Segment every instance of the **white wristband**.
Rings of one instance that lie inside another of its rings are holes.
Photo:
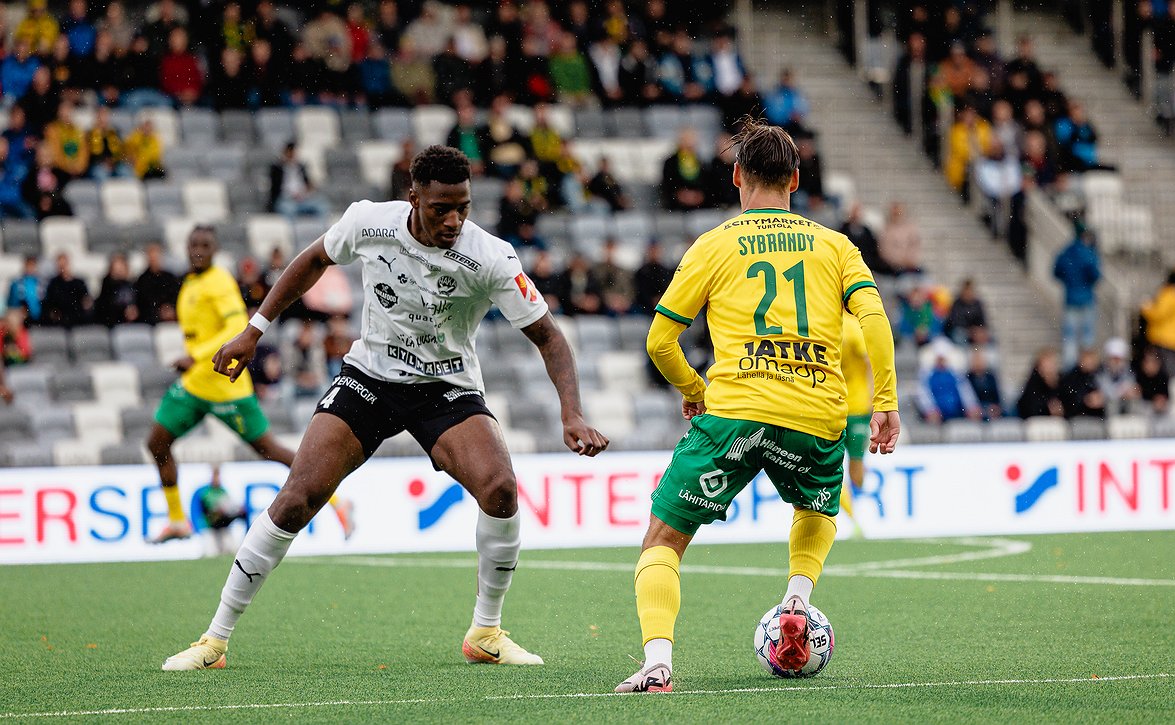
[[[271,324],[271,321],[267,319],[258,312],[253,315],[248,324],[258,329],[263,336]]]

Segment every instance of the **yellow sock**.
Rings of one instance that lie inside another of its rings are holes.
[[[169,519],[171,523],[184,523],[186,519],[178,486],[164,486],[163,490],[167,503]]]
[[[790,569],[789,576],[800,575],[807,577],[814,583],[818,580],[826,559],[835,539],[836,527],[834,519],[822,513],[806,510],[796,510],[793,516],[793,522],[789,537],[789,559]]]
[[[635,586],[638,616],[641,624],[643,645],[653,639],[662,638],[673,641],[675,621],[680,609],[680,559],[671,547],[657,546],[645,550],[638,560],[635,576]]]
[[[849,485],[842,485],[842,488],[840,496],[840,508],[847,514],[850,519],[853,519],[852,498],[851,490]]]

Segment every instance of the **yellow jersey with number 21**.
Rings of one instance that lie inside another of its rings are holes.
[[[841,369],[842,315],[849,298],[858,290],[877,287],[857,248],[844,235],[783,209],[750,209],[698,238],[686,253],[656,311],[687,326],[705,306],[716,361],[707,372],[709,383],[705,395],[706,412],[722,417],[774,424],[830,440],[839,438],[846,425],[846,388]]]

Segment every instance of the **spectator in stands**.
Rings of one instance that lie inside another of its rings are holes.
[[[344,357],[349,351],[354,340],[347,319],[344,315],[335,315],[329,318],[327,325],[327,331],[323,341],[323,346],[326,368],[326,378],[331,381],[340,374]]]
[[[595,89],[597,95],[606,107],[615,107],[621,105],[625,99],[624,89],[621,83],[620,71],[622,56],[620,47],[612,37],[605,35],[591,44],[588,52],[588,56],[592,64]]]
[[[1003,407],[998,378],[992,370],[987,356],[982,349],[973,349],[970,356],[966,378],[983,412],[983,419],[989,421],[1003,417]]]
[[[628,314],[632,309],[635,294],[633,273],[616,262],[617,239],[609,238],[605,240],[601,261],[593,268],[593,275],[601,291],[604,312],[611,316],[620,316]]]
[[[746,72],[738,89],[733,94],[717,97],[717,104],[722,116],[722,127],[731,132],[738,132],[742,130],[743,120],[748,117],[758,117],[762,115],[763,99],[759,92],[754,75]]]
[[[24,180],[21,190],[24,200],[32,209],[38,221],[50,216],[72,216],[72,209],[61,193],[69,176],[56,168],[53,162],[53,151],[48,144],[42,144],[37,148],[36,163]]]
[[[1020,154],[1021,139],[1023,132],[1020,124],[1016,121],[1011,104],[1004,100],[997,100],[992,106],[992,129],[993,141],[998,141],[1005,151],[1010,155],[1018,159]]]
[[[980,299],[973,280],[969,278],[963,280],[943,327],[944,334],[951,338],[960,345],[970,342],[973,328],[987,326],[984,304]]]
[[[453,104],[453,95],[459,91],[471,91],[474,81],[474,73],[472,65],[458,54],[455,41],[450,39],[442,52],[432,59],[433,67],[436,78],[435,94],[438,101],[447,104]]]
[[[678,135],[677,147],[671,156],[665,160],[663,166],[660,192],[662,204],[666,209],[684,211],[702,208],[706,203],[705,190],[704,166],[697,152],[697,135],[693,128],[682,128]]]
[[[671,49],[662,55],[658,65],[658,74],[659,84],[665,97],[671,102],[697,102],[706,95],[706,89],[696,73],[697,64],[693,56],[692,40],[684,28],[680,28],[674,33]]]
[[[423,54],[431,57],[441,52],[452,33],[452,29],[443,14],[444,6],[433,0],[426,0],[421,9],[420,15],[407,26],[405,37],[411,38],[417,49]]]
[[[565,270],[558,275],[556,287],[562,313],[571,316],[600,314],[604,312],[603,299],[603,291],[593,272],[591,264],[587,257],[578,252],[573,252]]]
[[[88,174],[91,178],[100,181],[113,177],[128,177],[134,172],[125,160],[123,142],[117,130],[112,126],[110,109],[105,106],[98,106],[93,127],[85,133],[85,144],[88,150],[89,164]]]
[[[271,43],[264,39],[258,39],[250,45],[250,64],[248,70],[248,76],[250,81],[249,104],[251,108],[280,106],[291,100],[291,89],[287,80],[288,73],[285,67],[274,60]],[[388,64],[385,58],[383,62],[383,73],[388,74]]]
[[[47,0],[29,0],[27,6],[27,14],[16,27],[14,37],[17,42],[23,41],[28,44],[32,52],[42,55],[46,55],[50,52],[53,42],[58,36],[60,30],[57,20],[48,12]]]
[[[1025,134],[1022,161],[1025,177],[1025,186],[1034,187],[1049,193],[1054,187],[1058,179],[1058,172],[1055,163],[1048,152],[1047,137],[1039,131],[1031,131]]]
[[[1061,381],[1058,352],[1051,348],[1044,348],[1037,353],[1032,370],[1017,404],[1017,415],[1024,419],[1039,416],[1050,416],[1059,417],[1065,415],[1061,395]]]
[[[157,17],[143,28],[142,35],[147,39],[150,52],[158,57],[165,54],[171,32],[186,25],[177,8],[174,0],[162,0],[155,5]]]
[[[575,35],[568,31],[561,34],[557,50],[550,56],[548,69],[553,83],[558,101],[580,107],[588,106],[594,99],[592,91],[592,73],[590,65],[585,55],[579,49]]]
[[[46,65],[50,70],[53,83],[63,98],[70,100],[76,104],[82,101],[81,90],[88,85],[86,77],[89,68],[84,65],[84,59],[71,54],[68,37],[60,34],[54,42],[51,55],[46,59]]]
[[[943,334],[943,317],[936,308],[931,297],[931,291],[928,285],[919,282],[912,285],[908,293],[901,298],[900,315],[898,330],[902,338],[914,341],[917,346],[924,346]]]
[[[493,99],[503,95],[510,96],[518,96],[522,93],[519,78],[521,73],[518,67],[518,58],[507,56],[507,41],[500,35],[492,35],[489,41],[489,56],[475,68],[476,82],[475,91],[480,105],[489,106]]]
[[[435,73],[427,55],[417,49],[412,36],[404,35],[400,41],[399,52],[391,65],[392,82],[397,91],[411,102],[418,105],[432,103],[434,98],[436,83]]]
[[[391,82],[390,65],[385,48],[378,40],[373,40],[368,47],[366,57],[357,65],[362,95],[360,100],[372,109],[378,109],[390,105],[405,105],[406,101],[395,92]]]
[[[61,101],[60,93],[52,85],[51,73],[48,67],[41,66],[34,72],[30,90],[18,101],[17,106],[23,110],[28,128],[30,133],[38,136],[42,135],[46,126],[53,121],[57,114]]]
[[[918,399],[918,406],[923,418],[930,423],[941,423],[945,421],[964,418],[979,420],[983,418],[983,411],[968,380],[951,368],[950,359],[954,352],[952,343],[944,339],[935,341],[931,366],[921,372]]]
[[[317,190],[310,178],[305,165],[297,159],[295,142],[291,141],[286,144],[279,160],[271,164],[269,171],[270,187],[269,210],[284,215],[292,220],[296,217],[305,215],[323,217],[329,212],[327,201]]]
[[[169,53],[161,57],[152,54],[146,38],[138,36],[131,43],[130,50],[121,56],[122,73],[120,103],[128,111],[133,113],[144,107],[171,107],[174,101],[167,94],[160,71],[162,58],[170,58],[172,71],[185,74],[171,77],[168,82],[171,88],[190,87],[193,92],[187,94],[193,98],[198,97],[202,82],[199,67],[193,64],[195,58],[190,53],[185,56],[174,56]],[[176,28],[168,38],[175,37],[176,31],[183,32],[182,28]],[[200,81],[197,88],[196,79]]]
[[[24,198],[22,192],[22,186],[28,172],[27,166],[19,160],[13,158],[9,151],[9,144],[8,139],[0,136],[0,220],[8,218],[27,219],[33,218],[33,211]]]
[[[174,321],[176,317],[175,309],[181,282],[178,277],[165,267],[162,246],[156,242],[147,245],[145,252],[146,260],[146,268],[140,275],[134,284],[135,294],[135,304],[142,322],[153,325],[163,321]]]
[[[156,133],[153,122],[148,118],[144,118],[133,132],[127,138],[125,144],[125,157],[137,177],[142,180],[162,178],[166,175],[163,159],[162,141]]]
[[[488,56],[488,42],[483,26],[474,20],[472,10],[469,4],[464,2],[457,5],[454,12],[452,34],[458,55],[470,63],[475,65],[483,61]]]
[[[879,253],[889,271],[896,275],[901,275],[921,272],[922,258],[922,241],[919,229],[908,217],[905,205],[898,200],[891,203],[885,226],[878,241]]]
[[[190,51],[187,31],[182,28],[176,28],[170,33],[167,53],[159,61],[160,90],[177,100],[182,106],[194,106],[203,93],[205,83],[204,74],[195,55]]]
[[[977,113],[974,107],[964,104],[957,113],[956,118],[948,133],[946,155],[943,168],[948,184],[962,195],[964,201],[968,201],[970,189],[969,176],[972,163],[989,152],[992,139],[992,130],[990,124]]]
[[[1067,117],[1058,118],[1055,124],[1055,134],[1060,150],[1060,164],[1062,170],[1080,172],[1097,169],[1113,170],[1114,167],[1100,163],[1098,159],[1097,141],[1098,137],[1097,132],[1087,118],[1083,104],[1076,101],[1069,102]]]
[[[123,4],[120,0],[113,0],[107,4],[105,16],[97,22],[97,27],[100,32],[104,31],[110,34],[117,50],[125,51],[131,47],[136,36],[136,28],[127,18]]]
[[[1104,357],[1101,369],[1097,372],[1096,379],[1106,403],[1107,412],[1114,414],[1130,413],[1131,405],[1141,397],[1141,391],[1129,364],[1130,350],[1129,344],[1123,338],[1112,338],[1106,341],[1103,350]]]
[[[296,42],[292,48],[288,67],[285,71],[289,77],[285,82],[288,87],[288,96],[292,105],[298,106],[320,102],[325,86],[325,76],[326,72],[324,64],[316,58],[311,57],[303,42]],[[431,67],[426,65],[431,73]]]
[[[1155,119],[1166,135],[1171,135],[1175,113],[1175,90],[1172,86],[1172,74],[1175,69],[1175,4],[1168,3],[1168,13],[1157,19],[1153,25],[1154,53],[1155,57],[1154,66],[1155,74],[1154,83]]]
[[[1168,414],[1168,408],[1170,388],[1170,375],[1164,367],[1162,359],[1156,349],[1148,346],[1140,359],[1135,376],[1139,386],[1141,399],[1147,403],[1154,414],[1160,416]]]
[[[136,302],[135,286],[130,280],[126,255],[120,252],[111,255],[107,274],[102,281],[100,292],[94,303],[94,321],[107,327],[139,320],[139,314]]]
[[[564,147],[564,141],[560,133],[551,125],[548,105],[544,103],[539,103],[534,105],[534,124],[529,134],[528,140],[532,156],[542,164],[557,162],[563,153]]]
[[[641,106],[657,102],[661,99],[661,89],[658,83],[658,68],[656,60],[650,52],[647,43],[640,39],[635,39],[629,45],[621,61],[619,75],[626,105]]]
[[[315,324],[309,320],[303,320],[293,343],[287,347],[283,362],[283,372],[287,373],[293,384],[293,395],[295,399],[308,398],[318,398],[326,382],[325,375],[326,366],[325,353],[322,342],[318,337]]]
[[[291,58],[294,44],[294,35],[287,24],[277,16],[274,4],[271,0],[262,0],[257,3],[255,13],[251,23],[251,32],[255,39],[253,45],[265,40],[271,48],[272,55],[278,65],[282,65]],[[395,44],[389,44],[386,38],[381,37],[382,45],[387,49],[392,49],[399,46]],[[392,1],[392,11],[395,12],[395,3]]]
[[[871,228],[864,222],[862,213],[863,209],[861,202],[854,200],[850,206],[844,222],[839,228],[840,233],[844,234],[857,248],[861,253],[863,261],[875,275],[888,272],[888,268],[880,257],[878,242]]]
[[[86,61],[90,86],[97,92],[100,103],[111,106],[117,105],[120,100],[121,89],[126,77],[121,59],[116,57],[113,42],[109,33],[102,31],[97,34],[93,56]]]
[[[350,39],[351,55],[351,64],[356,65],[366,58],[369,47],[373,39],[370,30],[370,23],[366,16],[366,12],[363,4],[359,2],[352,2],[347,5],[345,25]]]
[[[489,128],[477,121],[477,110],[469,101],[456,106],[457,119],[446,140],[446,145],[461,150],[470,160],[471,172],[476,176],[484,175],[487,167],[488,150],[490,145]]]
[[[1062,322],[1062,365],[1071,366],[1077,361],[1078,349],[1090,348],[1094,344],[1098,319],[1095,288],[1101,277],[1101,262],[1096,247],[1096,237],[1091,229],[1079,229],[1077,235],[1056,257],[1053,270],[1054,277],[1062,284],[1064,291],[1064,306]]]
[[[515,178],[521,184],[524,196],[533,209],[540,213],[549,209],[552,205],[552,197],[554,192],[546,177],[541,174],[538,163],[533,159],[524,159]]]
[[[270,286],[266,281],[257,260],[252,257],[245,257],[239,264],[237,281],[246,307],[250,309],[259,307],[265,296],[270,291]]]
[[[663,263],[661,256],[662,252],[661,244],[657,240],[653,240],[647,247],[643,264],[637,269],[634,275],[634,311],[648,315],[652,315],[656,306],[664,292],[668,287],[673,275],[673,269]]]
[[[1146,339],[1157,351],[1162,360],[1164,369],[1170,374],[1175,374],[1175,267],[1169,271],[1165,282],[1156,293],[1154,297],[1142,307],[1141,314],[1147,325],[1146,332]]]
[[[588,192],[598,199],[607,203],[610,209],[614,212],[628,209],[632,207],[632,202],[619,180],[612,174],[610,159],[606,156],[601,156],[598,162],[596,172],[589,180],[587,186]]]
[[[34,324],[39,323],[41,316],[41,284],[38,272],[38,257],[34,255],[29,255],[24,258],[22,273],[11,281],[7,297],[7,306],[11,308],[22,307],[27,310],[27,320]]]
[[[793,203],[802,209],[808,207],[812,198],[824,199],[822,160],[817,151],[815,140],[811,135],[802,135],[795,139],[799,156],[799,186],[792,196]]]
[[[0,387],[3,387],[2,368],[25,364],[32,359],[34,350],[26,324],[27,311],[23,305],[9,307],[6,311],[3,320],[0,324],[0,363]],[[0,391],[2,397],[4,391]]]
[[[560,274],[555,270],[553,261],[548,250],[540,249],[535,255],[529,269],[528,276],[542,295],[553,313],[558,314],[563,312],[560,293],[563,280]]]
[[[1024,215],[1024,174],[1018,155],[1009,154],[1000,141],[993,137],[987,154],[975,160],[974,175],[976,184],[985,201],[982,215],[992,232],[993,237],[1004,236],[1015,256],[1022,260],[1026,258],[1027,231]]]
[[[390,200],[405,200],[406,202],[411,184],[410,165],[416,153],[415,143],[411,135],[402,139],[400,157],[392,167],[390,183]]]
[[[507,114],[511,100],[506,96],[499,96],[493,100],[486,123],[489,133],[489,146],[487,154],[489,162],[488,172],[500,178],[508,179],[517,175],[523,163],[531,154],[528,141],[512,124]]]
[[[1029,92],[1035,97],[1039,97],[1040,92],[1043,88],[1043,74],[1036,62],[1033,38],[1028,35],[1021,35],[1017,40],[1017,55],[1006,64],[1006,72],[1009,76],[1013,74],[1021,73],[1025,75]]]
[[[57,256],[56,261],[58,274],[49,280],[42,302],[43,320],[45,324],[58,326],[71,327],[88,322],[93,308],[93,301],[84,281],[73,276],[69,256],[63,253]]]
[[[14,40],[13,50],[0,64],[0,82],[6,103],[11,103],[23,97],[31,86],[34,74],[43,65],[34,53],[28,39],[18,38]]]
[[[348,74],[351,64],[351,38],[345,23],[327,5],[323,5],[316,16],[305,25],[302,31],[302,42],[309,57],[320,63],[324,68],[322,98],[323,102],[331,102],[345,95],[349,84]],[[443,47],[435,50],[438,54]]]
[[[794,135],[807,129],[806,120],[810,110],[810,105],[806,97],[795,84],[794,71],[790,68],[785,68],[781,71],[779,83],[776,88],[764,96],[764,113],[770,123],[783,127]]]
[[[745,65],[734,42],[735,34],[733,28],[727,28],[720,31],[712,38],[710,52],[704,60],[705,72],[710,75],[712,88],[721,97],[727,97],[736,93],[742,85],[747,73]]]
[[[18,105],[9,109],[7,127],[1,135],[8,143],[8,162],[22,171],[22,175],[27,174],[28,168],[34,159],[38,142],[37,136],[30,132],[26,125],[26,116],[22,107]]]
[[[907,135],[913,134],[915,118],[919,119],[923,134],[923,149],[933,157],[937,157],[937,151],[931,154],[931,148],[926,141],[937,137],[933,128],[933,121],[936,111],[926,90],[928,88],[927,77],[929,62],[927,57],[925,36],[920,33],[911,33],[905,42],[905,50],[895,66],[892,84],[893,106],[895,120]]]
[[[985,72],[990,80],[991,86],[998,94],[1003,88],[1006,71],[1005,65],[998,52],[997,46],[994,35],[990,32],[982,32],[976,40],[970,55],[977,68]]]
[[[734,163],[736,154],[730,134],[723,132],[716,139],[714,156],[706,168],[706,181],[705,194],[707,205],[719,209],[727,209],[739,206],[739,189],[732,184]]]
[[[946,97],[952,99],[957,103],[968,93],[978,70],[977,66],[973,60],[967,56],[965,46],[960,40],[951,44],[948,57],[936,66],[930,81],[933,94],[950,94]]]
[[[1050,71],[1043,74],[1043,87],[1037,98],[1041,103],[1049,120],[1056,120],[1066,115],[1071,102],[1060,88],[1060,81],[1058,75]]]
[[[1083,417],[1091,417],[1104,418],[1106,413],[1106,398],[1098,383],[1097,374],[1100,367],[1099,355],[1096,349],[1085,349],[1080,353],[1077,363],[1060,381],[1060,392],[1066,418]]]
[[[527,197],[522,182],[516,178],[507,183],[502,197],[499,203],[499,218],[497,226],[497,235],[516,246],[537,246],[541,248],[546,244],[535,244],[534,228],[538,214]]]
[[[246,71],[244,52],[234,47],[227,47],[220,51],[220,63],[212,68],[209,77],[209,92],[213,108],[218,111],[230,109],[244,109],[250,107],[249,93],[253,84]]]

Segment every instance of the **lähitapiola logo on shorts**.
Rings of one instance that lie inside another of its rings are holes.
[[[727,474],[720,469],[703,474],[699,477],[699,481],[703,494],[709,498],[713,498],[725,491],[729,484]]]
[[[765,432],[765,428],[761,428],[748,437],[738,437],[725,455],[726,459],[734,461],[741,461],[747,452],[758,446]]]
[[[424,499],[426,492],[426,484],[421,479],[414,479],[408,483],[408,493],[414,499],[421,502],[421,507],[417,515],[418,530],[425,531],[435,526],[445,515],[448,511],[462,502],[465,497],[464,489],[458,483],[454,482],[449,485],[434,499],[426,503]]]

